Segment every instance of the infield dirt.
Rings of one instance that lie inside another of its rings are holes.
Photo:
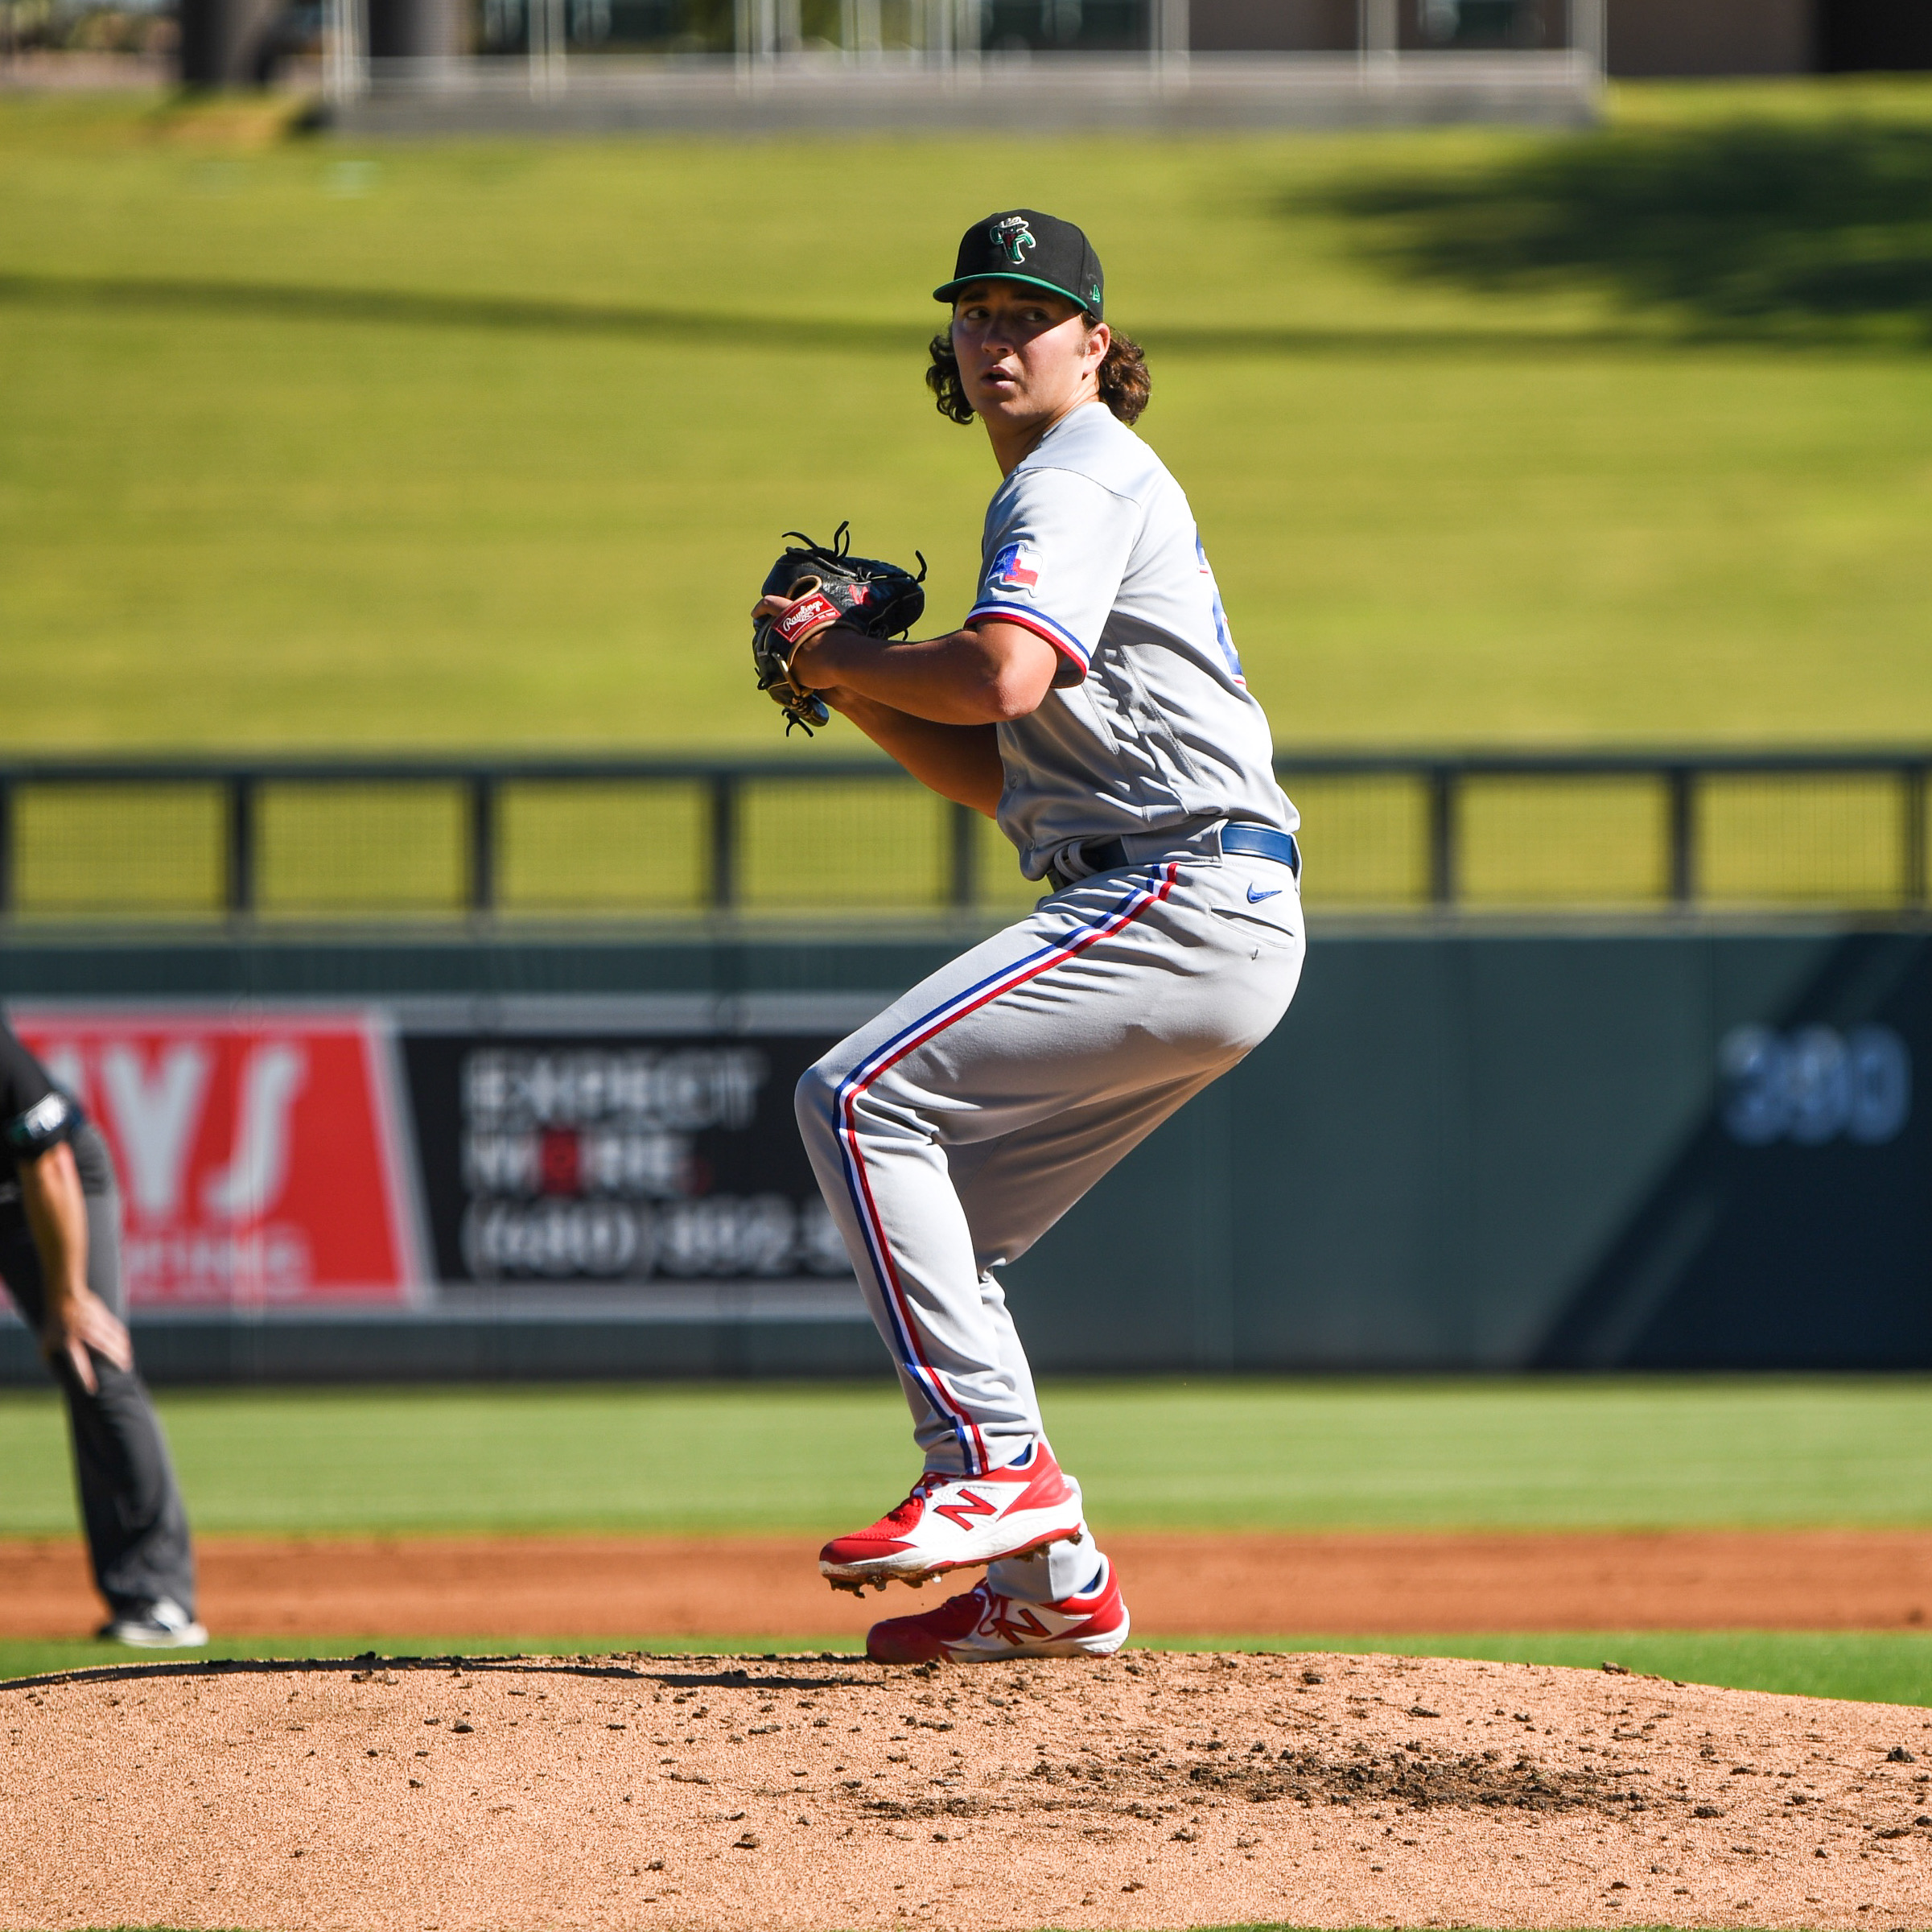
[[[10,1849],[0,1868],[0,1924],[37,1929],[126,1923],[281,1928],[767,1927],[1168,1927],[1257,1921],[1334,1926],[1923,1927],[1932,1905],[1932,1716],[1922,1710],[1713,1690],[1637,1676],[1447,1659],[1145,1654],[1102,1661],[887,1669],[838,1656],[145,1665],[0,1686],[0,1800]]]
[[[1527,1629],[1913,1629],[1932,1617],[1932,1534],[1920,1530],[1576,1534],[1123,1535],[1107,1538],[1139,1631],[1170,1637],[1333,1631],[1444,1633]],[[648,1539],[428,1538],[315,1541],[206,1539],[200,1547],[204,1620],[224,1637],[366,1635],[374,1632],[533,1638],[861,1635],[880,1607],[829,1592],[816,1572],[809,1539]],[[100,1618],[77,1542],[0,1543],[0,1638],[80,1635]]]

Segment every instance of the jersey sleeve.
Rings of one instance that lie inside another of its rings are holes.
[[[978,594],[966,624],[991,619],[1013,623],[1042,636],[1061,656],[1057,686],[1076,684],[1084,680],[1117,596],[1141,517],[1138,506],[1077,472],[1058,469],[1030,470],[1022,466],[1002,487],[989,511]]]
[[[38,1062],[7,1026],[0,1020],[0,1160],[14,1163],[35,1160],[56,1144],[69,1138],[81,1117],[72,1102],[56,1088]]]

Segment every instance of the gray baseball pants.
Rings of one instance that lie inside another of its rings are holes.
[[[196,1605],[196,1578],[187,1521],[161,1427],[141,1378],[91,1352],[97,1388],[90,1394],[64,1358],[52,1370],[65,1397],[83,1520],[96,1584],[116,1616],[138,1614],[160,1599],[171,1599],[192,1617]],[[89,1245],[87,1277],[89,1287],[119,1316],[126,1314],[120,1266],[120,1201],[106,1143],[91,1124],[75,1135],[73,1146],[84,1193]],[[0,1215],[0,1277],[29,1326],[38,1333],[44,1308],[44,1279],[40,1259],[23,1213]]]
[[[1267,1038],[1293,998],[1304,953],[1300,892],[1287,867],[1257,856],[1193,852],[1100,874],[1049,895],[1030,914],[924,981],[806,1072],[796,1094],[802,1138],[880,1333],[893,1353],[926,1468],[969,1475],[1004,1465],[1044,1435],[1032,1378],[996,1271],[1027,1252],[1107,1171],[1189,1098]],[[1091,1543],[1057,1545],[1042,1558],[993,1566],[992,1587],[1025,1600],[1053,1600],[1087,1584],[1098,1560]]]

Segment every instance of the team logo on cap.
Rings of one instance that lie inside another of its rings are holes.
[[[989,239],[1003,252],[1008,262],[1016,267],[1023,265],[1026,252],[1036,247],[1037,241],[1024,216],[1009,216],[992,225],[989,230]]]

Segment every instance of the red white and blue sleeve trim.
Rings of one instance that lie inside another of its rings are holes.
[[[867,1173],[857,1116],[858,1103],[868,1088],[892,1068],[949,1027],[1123,929],[1151,906],[1167,899],[1174,888],[1179,867],[1171,863],[1153,869],[1102,918],[1066,937],[1038,948],[916,1018],[847,1074],[836,1095],[834,1126],[850,1197],[892,1328],[895,1350],[905,1372],[921,1387],[937,1412],[950,1421],[969,1475],[985,1474],[991,1466],[979,1427],[950,1390],[922,1345],[917,1316],[902,1281]]]
[[[1085,677],[1091,665],[1091,653],[1072,632],[1031,605],[1011,603],[996,599],[983,599],[974,605],[965,621],[966,628],[982,619],[995,619],[1027,628],[1045,639]]]

